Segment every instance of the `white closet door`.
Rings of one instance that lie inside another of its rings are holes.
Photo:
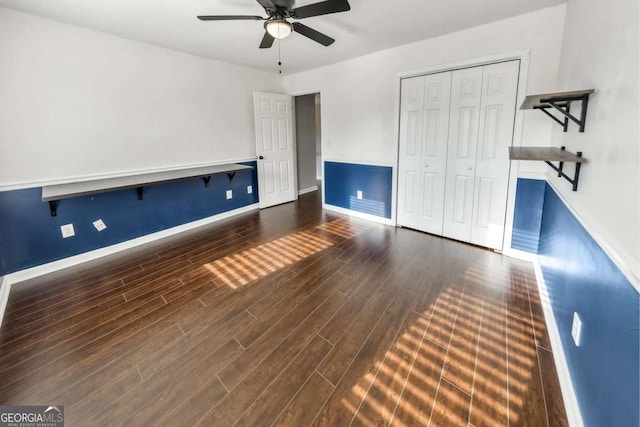
[[[401,114],[399,150],[398,201],[398,223],[403,226],[414,228],[418,228],[418,211],[419,207],[421,159],[420,146],[422,140],[424,101],[424,77],[414,77],[416,78],[403,79],[401,83]]]
[[[519,60],[485,66],[483,76],[478,147],[476,161],[473,213],[470,241],[475,244],[496,249],[502,249],[503,242],[510,163],[508,157],[508,147],[512,145],[519,66]]]
[[[399,162],[398,224],[436,234],[442,234],[447,144],[451,79],[451,72],[447,72],[402,80]]]
[[[447,153],[451,80],[452,72],[429,75],[425,77],[425,95],[423,120],[424,125],[422,149],[421,176],[421,195],[419,209],[418,228],[423,231],[441,235],[443,231],[444,200],[447,163]]]
[[[447,162],[446,185],[444,208],[443,234],[448,237],[465,241],[470,241],[472,224],[475,178],[476,157],[477,149],[482,86],[483,67],[472,68],[454,71],[452,76],[451,105]]]

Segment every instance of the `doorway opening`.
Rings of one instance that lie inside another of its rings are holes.
[[[296,158],[297,162],[297,181],[298,195],[316,191],[321,188],[322,172],[321,121],[321,100],[320,93],[313,93],[294,97],[295,107]]]

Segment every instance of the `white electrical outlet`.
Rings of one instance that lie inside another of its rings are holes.
[[[361,200],[362,198],[363,200],[363,192],[359,190],[357,192],[357,199]]]
[[[232,199],[233,195],[232,194],[232,190],[227,190],[226,193],[226,199]]]
[[[572,331],[571,331],[574,342],[576,346],[580,346],[580,342],[581,334],[582,323],[580,318],[577,313],[578,312],[574,312],[573,319],[572,327]]]
[[[253,190],[251,185],[247,186],[247,194],[252,194]]]
[[[101,231],[107,228],[104,222],[100,219],[98,219],[92,223],[96,230],[100,232]]]
[[[73,224],[65,224],[67,225],[63,225],[60,227],[63,239],[64,238],[73,237],[75,234],[75,232]]]

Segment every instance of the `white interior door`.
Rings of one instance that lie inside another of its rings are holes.
[[[295,177],[295,146],[293,140],[293,122],[292,97],[286,95],[254,92],[254,104],[256,143],[259,201],[259,207],[263,208],[295,200],[297,196]]]
[[[475,67],[454,71],[452,75],[451,106],[447,162],[446,187],[444,209],[443,234],[448,237],[465,241],[470,241],[472,222],[475,180],[476,158],[481,100],[483,67]]]
[[[405,226],[440,235],[443,230],[443,218],[449,113],[449,105],[451,85],[451,71],[406,79],[402,81],[401,100],[401,119],[399,152],[398,223]]]
[[[504,232],[510,164],[508,157],[508,147],[512,145],[519,69],[519,61],[513,61],[484,66],[481,104],[480,109],[478,149],[476,159],[474,200],[470,241],[475,244],[496,249],[502,249]]]

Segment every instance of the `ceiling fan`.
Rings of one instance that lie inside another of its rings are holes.
[[[296,32],[325,46],[331,45],[335,40],[328,36],[298,22],[289,23],[286,19],[302,19],[316,16],[349,11],[350,6],[347,0],[328,0],[304,6],[293,8],[293,0],[256,0],[267,12],[268,17],[264,18],[260,16],[244,15],[218,15],[198,16],[197,18],[203,21],[246,20],[264,20],[265,33],[259,48],[270,48],[275,40],[285,38],[292,32]]]

